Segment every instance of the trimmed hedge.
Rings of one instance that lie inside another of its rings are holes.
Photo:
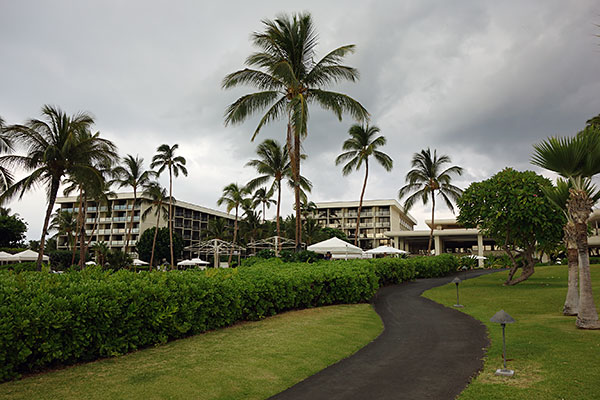
[[[404,259],[389,258],[370,260],[324,261],[313,263],[286,263],[270,259],[246,268],[199,271],[146,272],[138,273],[123,270],[115,272],[103,271],[98,267],[61,274],[0,272],[0,382],[17,377],[22,373],[34,371],[50,366],[68,364],[121,354],[158,343],[231,325],[242,320],[257,320],[288,310],[342,303],[353,303],[369,301],[381,285],[393,284],[419,277],[440,276],[457,269],[455,257],[440,256]]]

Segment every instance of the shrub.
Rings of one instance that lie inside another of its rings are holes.
[[[35,262],[21,262],[23,263],[19,263],[0,265],[0,271],[9,271],[7,270],[13,271],[17,273],[25,271],[37,271],[37,263]]]
[[[72,250],[55,250],[48,253],[50,260],[50,264],[54,270],[62,271],[66,270],[70,268],[72,263]],[[76,251],[75,256],[75,260],[73,264],[78,265],[80,256],[79,251]]]

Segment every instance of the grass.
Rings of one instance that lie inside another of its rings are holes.
[[[74,366],[34,375],[0,385],[0,399],[249,399],[264,399],[285,389],[360,349],[379,335],[383,329],[381,320],[369,304],[324,307],[284,313],[258,322],[249,322],[132,353],[127,355]]]
[[[537,267],[535,274],[525,282],[511,287],[502,286],[508,272],[500,272],[460,283],[460,301],[465,307],[462,311],[473,316],[487,325],[492,344],[487,353],[484,369],[471,383],[460,396],[460,400],[475,399],[598,399],[600,379],[600,331],[588,331],[575,329],[575,317],[562,316],[562,307],[566,295],[567,279],[567,267],[563,266]],[[508,368],[515,370],[515,376],[511,378],[494,376],[495,369],[502,367],[502,335],[500,325],[488,321],[501,308],[516,319],[516,323],[506,326]],[[450,307],[456,302],[456,289],[454,283],[427,291],[424,296]],[[598,307],[600,301],[600,266],[596,265],[592,267],[593,293]]]

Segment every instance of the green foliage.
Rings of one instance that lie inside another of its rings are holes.
[[[168,260],[170,259],[170,247],[169,230],[167,227],[159,228],[159,229],[156,241],[156,245],[154,257],[155,264],[160,264],[163,259]],[[136,245],[137,251],[141,260],[148,262],[150,261],[152,250],[152,245],[156,228],[154,227],[145,230],[142,234]],[[182,254],[183,248],[183,240],[180,234],[176,232],[173,232],[173,250],[176,258]]]
[[[0,251],[6,252],[11,254],[15,254],[19,252],[21,252],[27,249],[28,248],[20,247],[0,247]]]
[[[335,237],[345,241],[349,242],[349,240],[344,232],[338,229],[333,228],[329,227],[322,227],[321,231],[324,237],[323,240],[326,240]]]
[[[268,249],[265,249],[261,250],[256,253],[256,257],[264,259],[267,259],[275,257],[275,252],[272,250]]]
[[[283,261],[287,263],[292,262],[301,262],[312,263],[317,261],[323,259],[323,255],[310,251],[304,250],[297,252],[290,250],[283,250],[280,252],[280,256]]]
[[[72,250],[55,250],[47,253],[50,259],[50,263],[54,271],[55,270],[63,271],[71,267],[72,257]],[[78,264],[80,256],[78,250],[75,254],[75,259],[74,264]]]
[[[17,215],[0,215],[0,247],[14,247],[22,244],[25,238],[25,233],[27,230],[27,224]]]
[[[37,271],[37,267],[36,262],[24,262],[20,263],[8,264],[0,265],[0,271],[13,271],[17,273],[24,271]]]
[[[106,267],[114,271],[117,270],[128,268],[130,267],[133,260],[128,254],[118,249],[113,249],[108,252],[107,257]]]

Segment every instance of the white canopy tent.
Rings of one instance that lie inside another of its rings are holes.
[[[14,254],[12,260],[14,262],[18,262],[37,261],[38,257],[38,253],[33,251],[29,249],[28,249],[21,252]],[[42,261],[49,261],[49,257],[45,254],[42,259],[44,260]]]
[[[199,258],[192,258],[190,261],[194,263],[196,265],[206,265],[210,264],[210,263],[206,261]]]
[[[184,260],[177,263],[178,266],[196,266],[201,269],[206,269],[205,265],[207,265],[210,263],[205,261],[198,258],[193,258],[195,259],[188,260]]]
[[[133,261],[133,265],[135,266],[139,266],[148,265],[148,263],[143,261],[139,259],[134,259]]]
[[[92,265],[96,265],[96,262],[94,261],[89,261],[85,262],[85,265],[91,266]]]
[[[366,251],[367,254],[379,255],[380,254],[396,255],[407,254],[408,252],[403,250],[388,246],[379,246],[379,247],[372,249]]]
[[[336,237],[334,237],[324,241],[308,246],[307,250],[322,254],[331,253],[332,257],[337,259],[342,258],[346,259],[351,258],[362,258],[363,254],[363,250],[359,247],[355,246]]]
[[[2,251],[0,251],[0,264],[18,262],[17,258],[13,255],[9,253]]]

